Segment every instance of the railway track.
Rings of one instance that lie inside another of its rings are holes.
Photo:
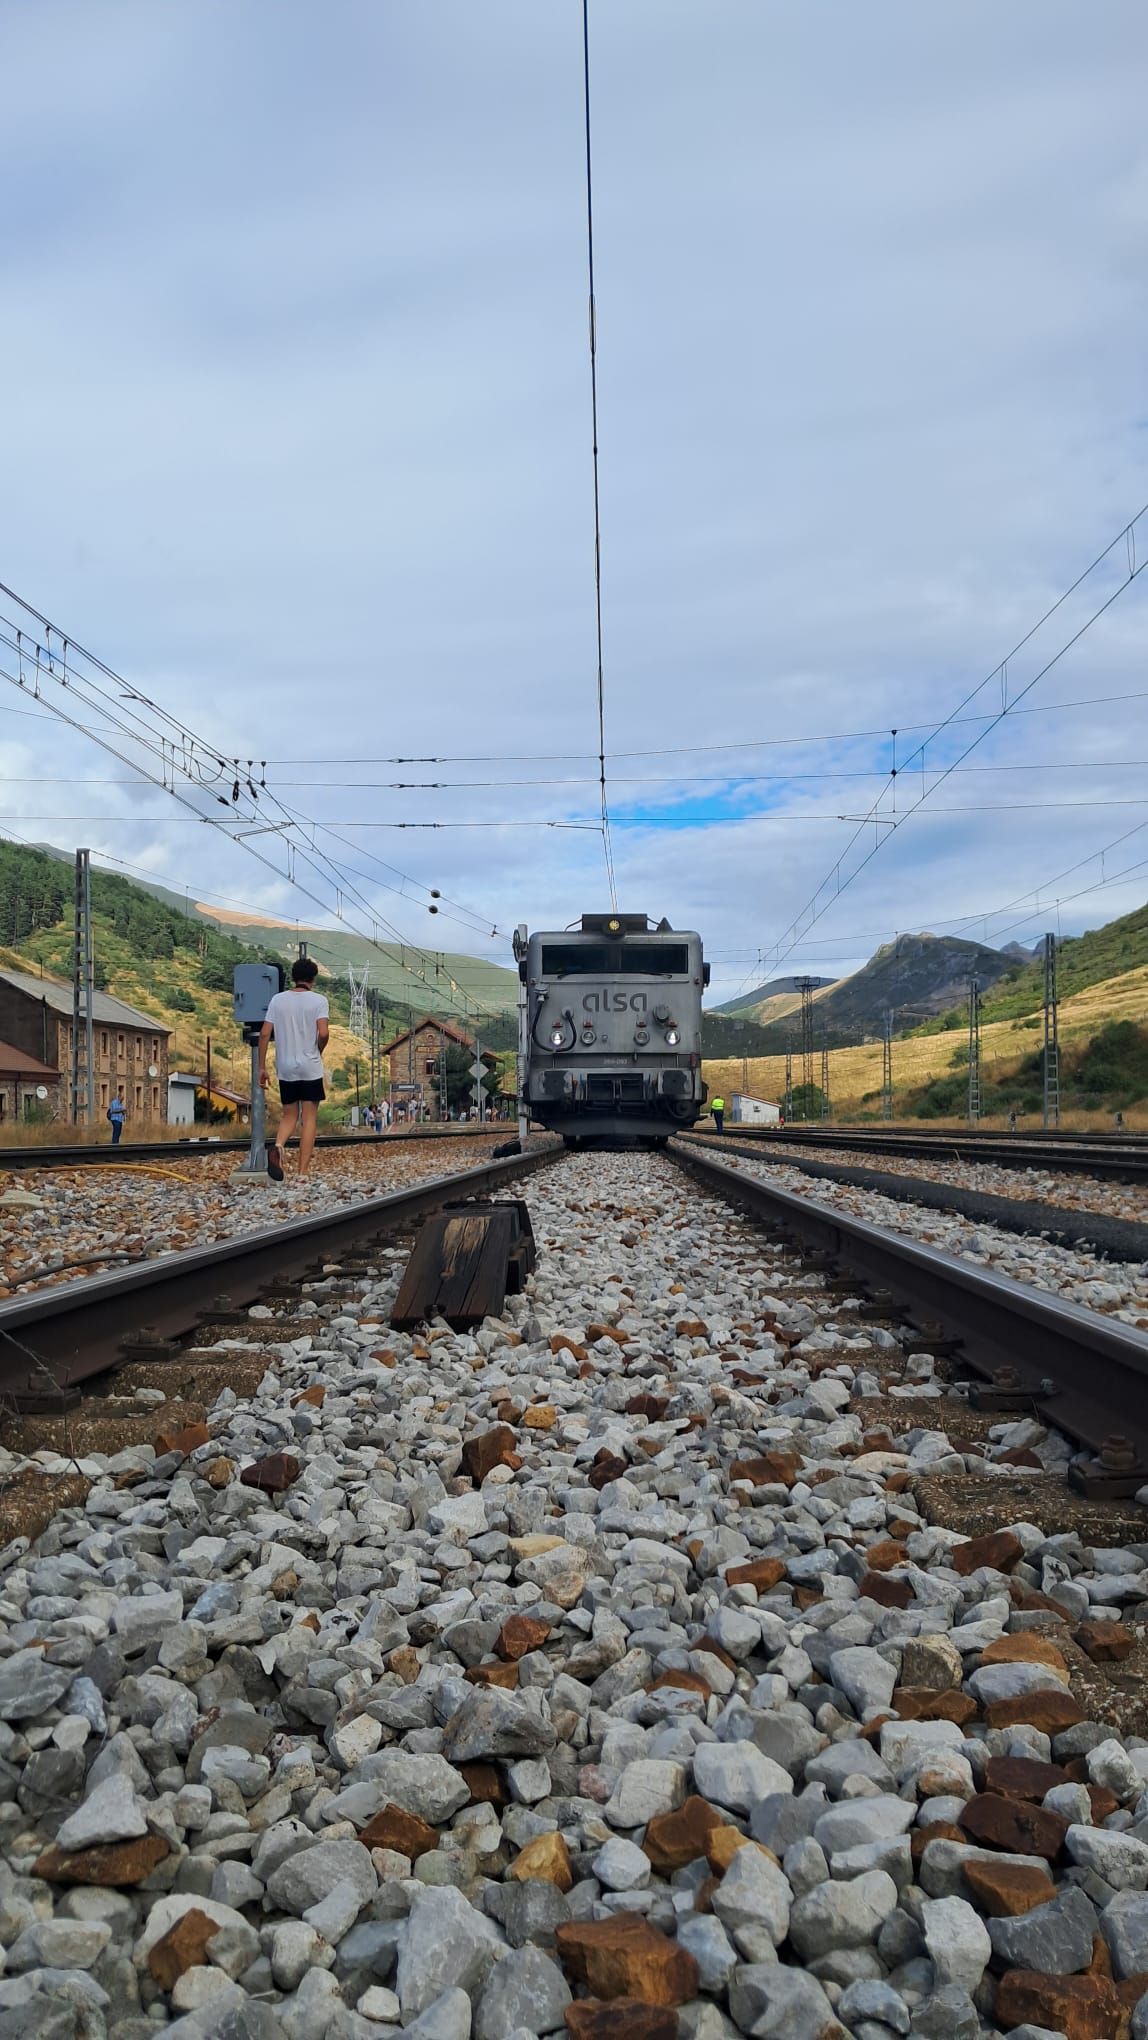
[[[1092,1457],[1074,1476],[1088,1493],[1133,1493],[1148,1480],[1148,1334],[741,1171],[712,1153],[714,1144],[679,1136],[669,1151],[679,1169],[783,1238],[872,1289],[876,1309],[891,1310],[975,1371],[974,1406],[1032,1410],[1078,1443]],[[212,1246],[163,1256],[142,1266],[73,1281],[0,1305],[0,1394],[19,1410],[50,1409],[74,1400],[80,1385],[129,1360],[170,1358],[203,1321],[238,1316],[272,1285],[302,1281],[311,1270],[401,1232],[449,1199],[482,1195],[561,1159],[550,1149],[435,1178],[408,1190],[362,1200],[315,1217],[286,1221]]]
[[[191,1160],[203,1155],[247,1154],[250,1144],[249,1139],[188,1138],[163,1142],[121,1142],[117,1147],[106,1141],[99,1145],[60,1145],[0,1147],[0,1171],[60,1167],[112,1167],[157,1160]],[[395,1144],[489,1138],[495,1143],[515,1137],[515,1126],[503,1122],[496,1125],[460,1124],[433,1130],[392,1131],[378,1137],[364,1132],[320,1135],[317,1148],[384,1148]]]
[[[1148,1261],[1148,1224],[1089,1207],[1054,1203],[1023,1194],[1008,1195],[926,1174],[905,1174],[858,1159],[856,1166],[815,1156],[794,1147],[780,1153],[761,1143],[743,1139],[740,1129],[720,1135],[691,1135],[678,1137],[719,1159],[726,1154],[743,1157],[760,1165],[776,1162],[816,1181],[842,1183],[933,1211],[950,1212],[1020,1235],[1039,1235],[1067,1247],[1083,1247],[1107,1260],[1131,1262]],[[992,1152],[977,1156],[973,1165],[997,1165],[998,1157]],[[945,1167],[954,1157],[939,1154],[929,1157],[934,1166]]]
[[[779,1128],[730,1127],[730,1132],[767,1150],[783,1151],[788,1147],[852,1149],[874,1154],[912,1158],[944,1158],[965,1161],[991,1160],[999,1165],[1057,1173],[1078,1173],[1129,1183],[1148,1182],[1148,1141],[1126,1136],[1077,1136],[1070,1134],[1025,1137],[989,1132],[954,1130],[935,1133],[891,1133],[882,1128],[799,1126]]]
[[[1148,1592],[1137,1464],[1103,1465],[1072,1495],[1056,1423],[1085,1438],[1143,1386],[1148,1339],[769,1185],[683,1141],[664,1155],[532,1153],[125,1277],[83,1281],[22,1304],[23,1334],[71,1369],[122,1359],[125,1327],[148,1313],[175,1338],[236,1331],[206,1373],[235,1376],[197,1426],[151,1447],[159,1412],[137,1414],[132,1443],[73,1448],[51,1536],[1,1552],[0,1688],[11,1796],[0,1804],[0,1841],[35,1878],[39,1905],[8,1950],[8,1973],[32,1996],[81,1959],[157,2012],[209,2005],[202,2029],[279,2036],[406,2027],[441,2004],[441,2031],[559,2030],[587,2040],[626,2030],[667,2039],[714,2025],[744,2035],[948,2032],[997,2040],[1020,2025],[1116,2040],[1148,1988],[1136,1927],[1141,1853]],[[526,1290],[476,1333],[385,1334],[405,1232],[423,1209],[526,1179],[539,1258]],[[68,1894],[77,1881],[120,1887],[132,1902],[81,1910]],[[1011,1878],[1027,1909],[1000,1916],[997,1887]],[[232,1299],[221,1315],[203,1307],[219,1282]],[[1019,1352],[1033,1382],[999,1377]],[[593,1908],[566,1903],[575,1876]]]
[[[559,1150],[543,1149],[449,1175],[437,1176],[406,1190],[362,1200],[310,1218],[284,1221],[202,1248],[166,1255],[137,1267],[83,1278],[0,1304],[0,1398],[19,1411],[58,1409],[73,1401],[78,1387],[128,1359],[163,1360],[204,1321],[240,1314],[275,1282],[301,1283],[312,1269],[408,1229],[414,1221],[451,1199],[483,1195],[552,1161]]]

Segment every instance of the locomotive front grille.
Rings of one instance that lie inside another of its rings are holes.
[[[586,1094],[590,1103],[642,1103],[644,1096],[644,1079],[640,1073],[617,1075],[588,1075],[586,1082]]]

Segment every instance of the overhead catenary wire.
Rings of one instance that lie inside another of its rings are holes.
[[[595,595],[597,674],[598,754],[602,841],[612,910],[617,911],[617,894],[607,790],[605,727],[601,548],[596,307],[594,253],[592,144],[590,81],[589,0],[582,0],[586,215],[589,292],[589,333],[592,439]]]
[[[1128,570],[1117,586],[1039,669],[1010,703],[1006,696],[987,724],[941,772],[931,788],[921,793],[900,815],[880,815],[880,807],[888,789],[879,794],[824,880],[775,944],[767,946],[771,968],[778,968],[790,953],[797,939],[818,921],[845,889],[851,886],[896,832],[931,798],[936,789],[1013,710],[1138,579],[1148,560],[1136,561],[1134,546],[1135,528],[1148,511],[1148,503],[1139,510],[1018,641],[1011,651],[936,725],[931,737],[913,751],[900,769],[902,774],[923,756],[928,743],[934,741],[989,683],[1004,679],[1010,663],[1123,542],[1128,549]],[[865,829],[875,827],[875,842],[850,873],[842,876],[842,866]],[[889,784],[895,788],[898,770],[894,767]],[[820,904],[822,895],[832,885],[833,893]],[[883,836],[876,826],[884,824]]]

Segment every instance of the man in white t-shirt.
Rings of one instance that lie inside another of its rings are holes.
[[[327,999],[312,990],[319,968],[312,958],[301,957],[292,965],[292,987],[272,997],[259,1038],[259,1082],[264,1089],[268,1086],[267,1049],[274,1037],[277,1075],[282,1109],[276,1141],[267,1144],[267,1172],[275,1182],[283,1180],[282,1151],[299,1125],[299,1176],[308,1173],[316,1136],[318,1107],[325,1096],[322,1055],[329,1038],[329,1011]]]

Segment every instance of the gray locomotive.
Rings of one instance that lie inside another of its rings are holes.
[[[563,1135],[567,1145],[665,1142],[672,1131],[694,1124],[707,1098],[701,1064],[702,992],[710,980],[699,934],[674,931],[664,919],[654,927],[645,915],[586,914],[578,928],[529,934],[523,925],[516,932],[514,949],[523,988],[519,1078],[525,1109],[534,1120]]]

